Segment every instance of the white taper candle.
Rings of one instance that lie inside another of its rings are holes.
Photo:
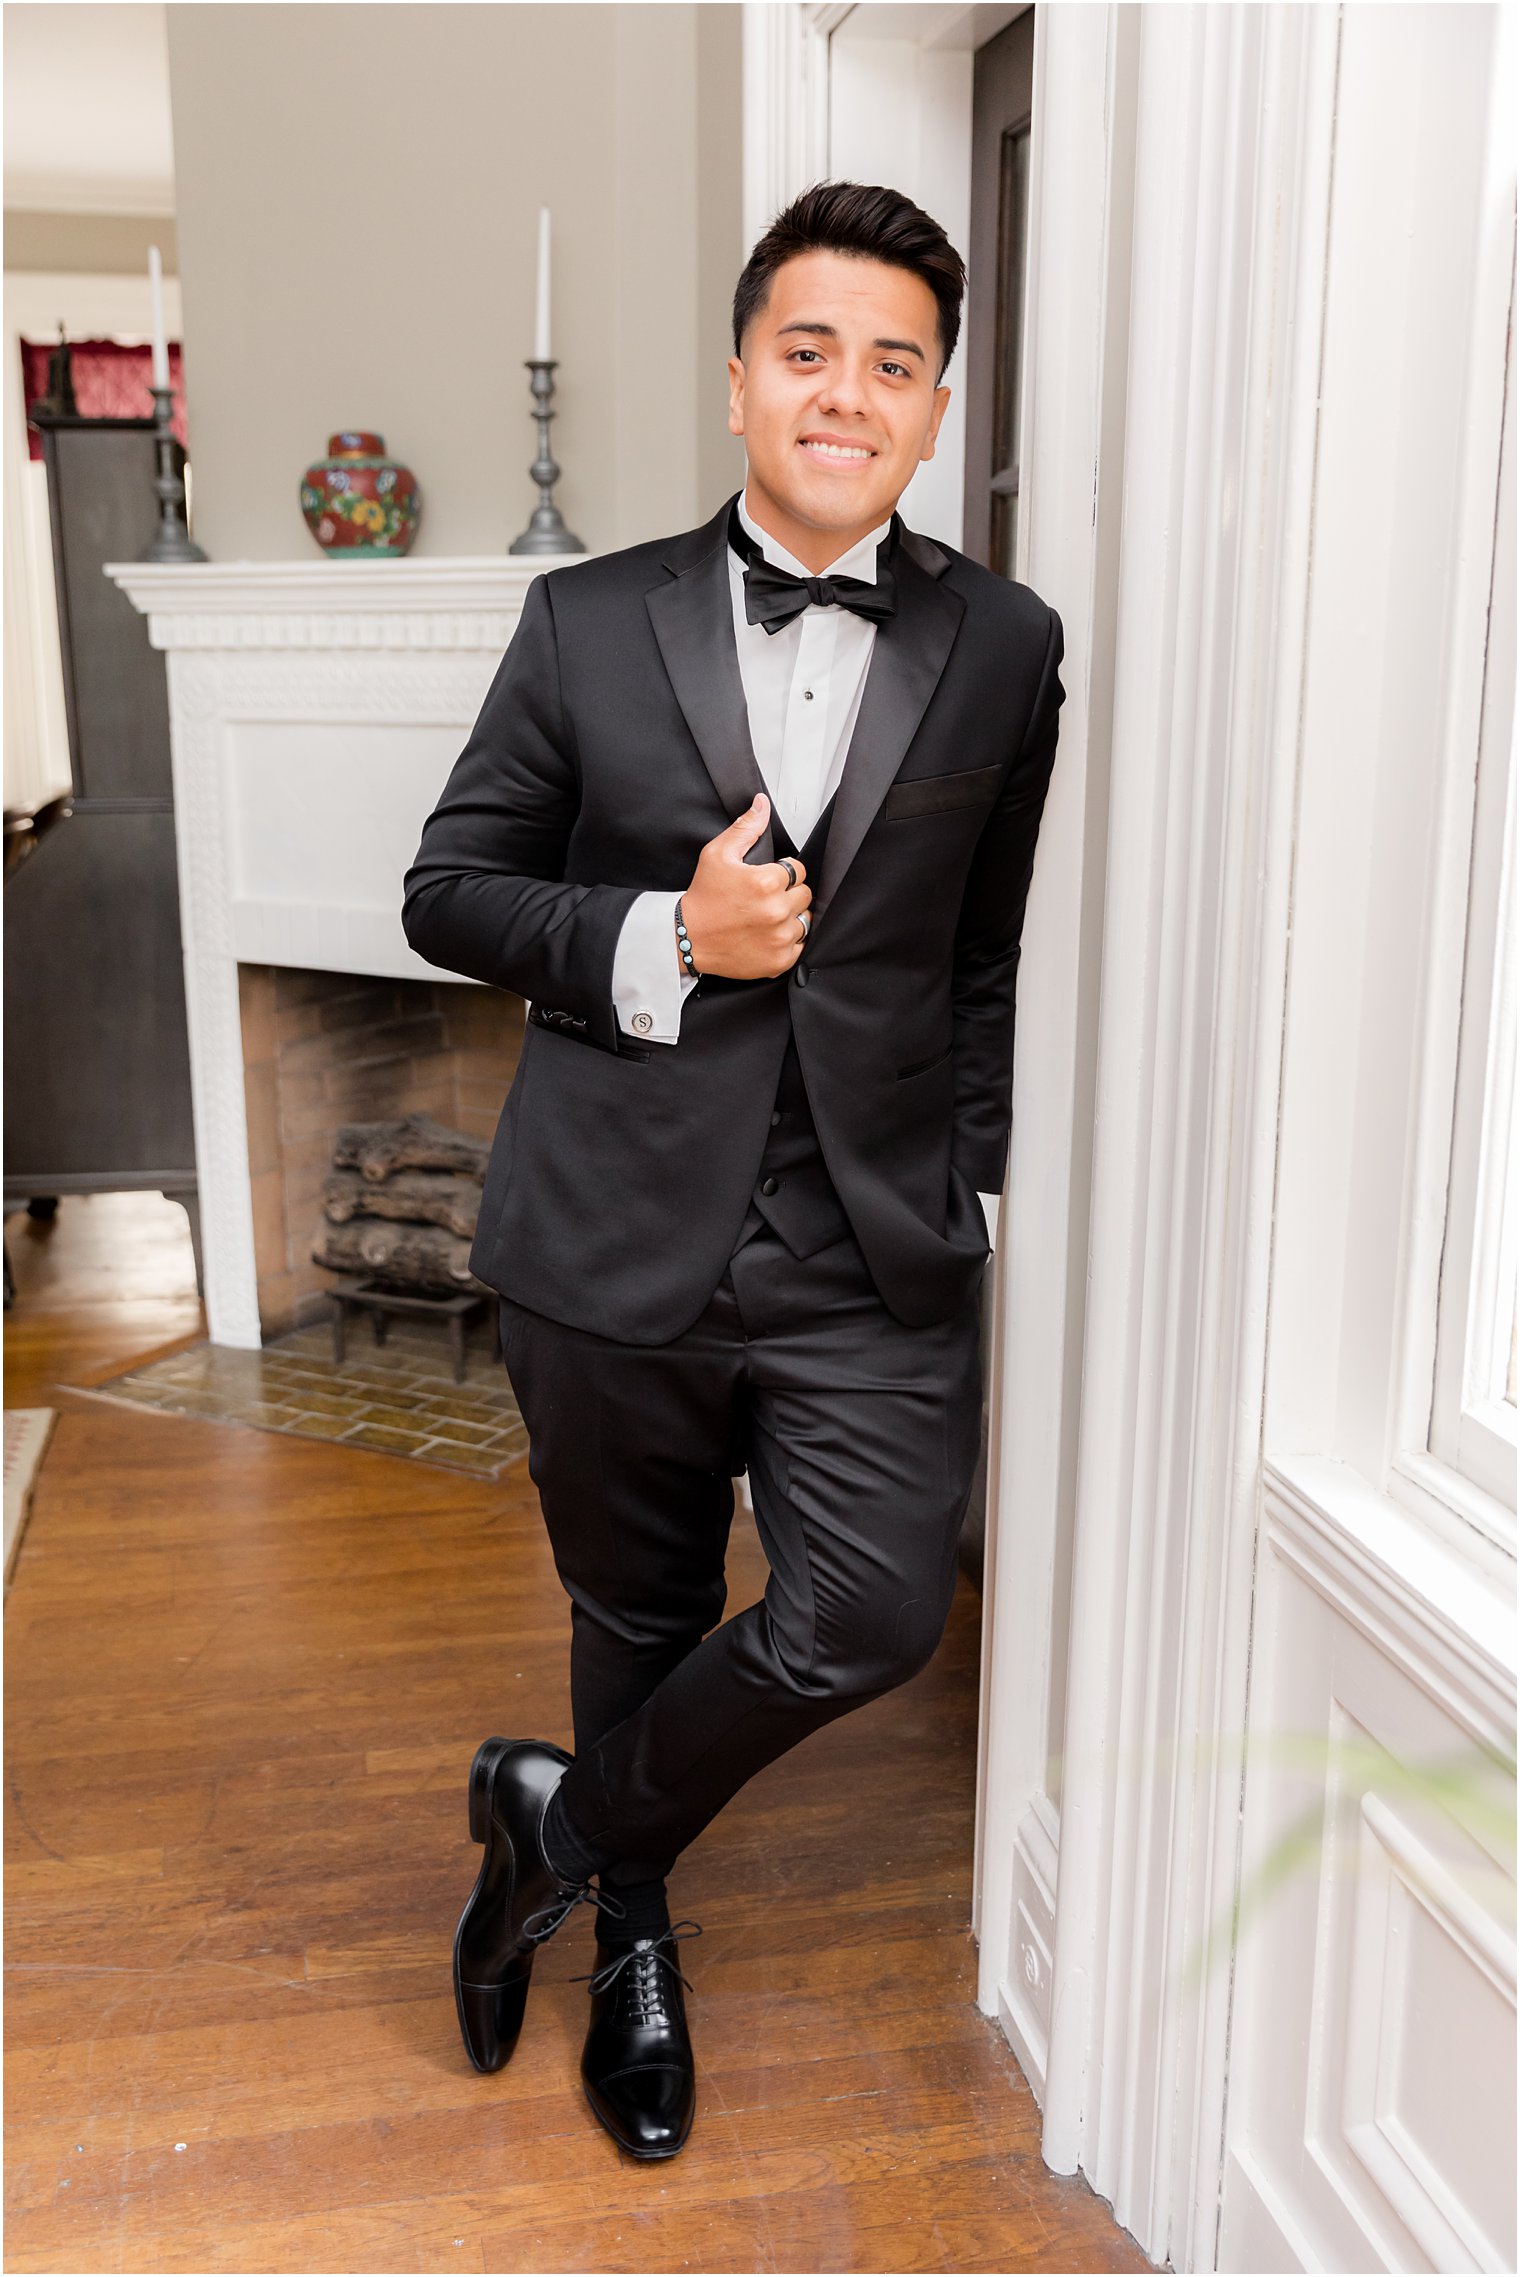
[[[149,260],[152,315],[152,373],[154,388],[167,389],[171,385],[162,300],[162,280],[160,252],[155,244],[149,247]]]
[[[536,309],[534,359],[543,362],[551,360],[550,333],[550,210],[541,206],[539,214]]]

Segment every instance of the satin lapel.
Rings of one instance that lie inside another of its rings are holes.
[[[646,606],[675,695],[730,821],[736,818],[766,786],[754,755],[734,636],[725,528],[727,507],[715,542],[694,563],[646,595]],[[745,858],[753,863],[774,859],[770,823]]]
[[[933,565],[946,566],[945,557],[927,541],[912,536],[899,553],[899,605],[895,617],[878,627],[862,700],[839,787],[813,904],[820,915],[830,902],[873,820],[906,754],[943,671],[964,613],[964,600],[941,583]]]

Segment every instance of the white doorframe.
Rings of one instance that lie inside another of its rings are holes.
[[[1066,641],[1061,741],[1021,950],[1015,1125],[995,1269],[975,1927],[980,1943],[979,2004],[1000,2021],[1042,2103],[1046,2102],[1060,1820],[1059,1716],[1065,1673],[1051,1664],[1070,1574],[1084,1323],[1112,711],[1112,664],[1123,449],[1122,395],[1128,296],[1128,205],[1112,191],[1131,166],[1136,66],[1131,20],[1123,10],[1072,9],[1053,46],[1047,20],[1036,21],[1026,328],[1026,392],[1020,449],[1034,473],[1020,503],[1020,573],[1060,609]]]
[[[977,1888],[981,2006],[1003,2022],[1043,2106],[1046,2162],[1086,2174],[1151,2254],[1181,2269],[1215,2265],[1229,2000],[1229,1953],[1195,1986],[1184,1969],[1207,1931],[1230,1916],[1236,1874],[1297,713],[1314,467],[1316,362],[1333,128],[1336,10],[1050,7],[1037,20],[1020,572],[1063,614],[1068,698],[1022,953],[1015,1124],[997,1267]],[[779,148],[773,110],[790,92],[774,74],[746,88],[746,129]],[[1072,1543],[1068,1665],[1049,1668],[1063,1537]],[[963,35],[968,9],[913,10],[925,40]],[[969,145],[969,105],[919,124]],[[1052,1693],[1066,1714],[1065,1744],[1051,1763]]]
[[[1113,647],[1100,1019],[1080,1409],[1044,2149],[1057,2170],[1083,2169],[1153,2256],[1183,2269],[1215,2265],[1230,1996],[1230,1937],[1197,1981],[1187,1970],[1212,1930],[1229,1923],[1236,1881],[1298,720],[1315,462],[1315,402],[1338,25],[1334,10],[1160,7],[1123,27],[1138,45],[1131,110],[1119,27],[1108,96],[1110,240],[1128,239],[1128,304],[1101,362],[1121,400],[1122,467],[1095,459],[1098,487],[1120,483]],[[1041,155],[1040,277],[1065,259],[1064,204],[1080,197],[1047,124]],[[1035,90],[1092,77],[1071,43],[1075,10],[1051,10]],[[1035,389],[1024,453],[1037,503],[1027,574],[1041,591],[1042,405]],[[1003,1385],[1005,1428],[1016,1450],[1027,1386]],[[995,1717],[986,1734],[991,1784],[1005,1740]],[[1061,343],[1047,337],[1037,352],[1057,385]],[[1000,1500],[1016,1508],[1023,1482],[999,1475]]]

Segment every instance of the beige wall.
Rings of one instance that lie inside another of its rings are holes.
[[[526,522],[535,494],[526,472],[534,451],[523,360],[531,348],[535,219],[540,201],[553,207],[560,508],[590,549],[603,550],[691,525],[742,479],[742,456],[725,429],[726,302],[742,259],[739,5],[587,4],[203,5],[183,0],[167,12],[182,291],[197,536],[213,558],[302,558],[312,547],[298,505],[299,476],[338,427],[376,428],[417,474],[424,502],[416,555],[500,553]]]

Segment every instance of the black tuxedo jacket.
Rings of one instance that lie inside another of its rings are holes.
[[[493,1147],[470,1265],[479,1278],[532,1310],[598,1334],[641,1345],[668,1342],[698,1318],[728,1263],[757,1174],[789,1031],[794,1033],[823,1156],[885,1304],[906,1325],[947,1319],[972,1291],[989,1254],[979,1194],[1002,1189],[1010,1129],[1016,974],[1024,910],[1057,737],[1063,630],[1035,593],[899,526],[897,615],[880,626],[814,892],[809,944],[786,976],[748,982],[705,974],[684,1001],[679,1043],[642,1045],[618,1027],[610,985],[619,928],[641,890],[686,888],[701,848],[766,787],[752,751],[731,615],[725,507],[702,529],[548,572],[531,585],[520,622],[404,879],[403,929],[427,961],[532,999],[522,1052]],[[769,828],[747,858],[773,859]]]

